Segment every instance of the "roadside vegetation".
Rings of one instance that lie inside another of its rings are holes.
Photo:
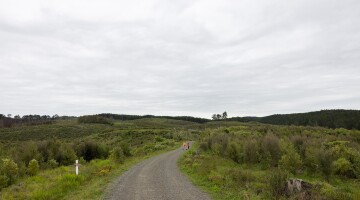
[[[256,122],[240,122],[227,117],[227,112],[220,114],[214,114],[212,121],[189,117],[167,117],[103,114],[76,118],[70,117],[28,115],[23,118],[0,115],[0,199],[99,199],[110,182],[133,165],[153,155],[179,147],[181,142],[191,140],[197,144],[180,159],[179,165],[194,183],[208,192],[216,199],[360,199],[360,131],[341,128],[332,129],[309,126],[269,125]],[[80,161],[80,175],[75,175],[75,159]],[[289,116],[289,124],[292,118],[296,122],[306,115]],[[354,116],[349,114],[347,123],[352,124]],[[297,190],[296,184],[301,181],[301,190]],[[335,111],[346,115],[346,111]],[[319,119],[332,118],[328,116]]]
[[[340,200],[349,199],[360,199],[360,130],[330,129],[316,127],[284,126],[267,125],[256,123],[244,123],[235,125],[234,122],[217,122],[218,128],[208,128],[202,132],[196,147],[183,156],[179,163],[182,169],[194,183],[202,187],[216,199],[336,199]],[[302,191],[287,187],[287,182],[302,179]]]
[[[188,128],[195,125],[190,122],[166,119],[143,119],[128,121],[111,120],[112,124],[91,122],[89,118],[84,121],[75,119],[57,120],[49,124],[45,124],[29,126],[17,126],[0,129],[0,199],[70,199],[99,199],[107,185],[111,180],[136,163],[153,155],[178,147],[181,141],[189,139],[195,139],[197,134],[189,132]],[[80,174],[76,177],[74,164],[77,158],[80,163]],[[100,119],[96,116],[95,120]]]

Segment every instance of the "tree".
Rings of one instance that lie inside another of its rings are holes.
[[[217,115],[217,120],[220,120],[222,116],[220,115],[222,114],[217,114],[216,117]]]
[[[212,115],[212,120],[217,120],[217,115],[215,114]]]
[[[222,119],[225,120],[227,119],[227,112],[225,110],[222,115]]]
[[[13,160],[9,159],[2,159],[2,165],[0,170],[0,174],[3,174],[7,179],[7,185],[13,184],[18,175],[18,166]]]
[[[32,176],[36,175],[38,173],[39,169],[39,164],[37,160],[36,159],[32,159],[29,163],[28,168],[28,174]]]
[[[57,118],[58,120],[59,116],[60,115],[56,114],[52,116],[52,119],[56,120]]]

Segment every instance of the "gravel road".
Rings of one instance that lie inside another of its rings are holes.
[[[111,186],[105,196],[105,199],[118,200],[206,200],[210,199],[208,195],[204,193],[194,186],[189,181],[179,170],[176,162],[183,152],[182,148],[169,152],[160,155],[144,161],[136,165],[117,179]]]

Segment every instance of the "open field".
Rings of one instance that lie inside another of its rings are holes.
[[[4,169],[9,166],[3,161],[1,166],[2,172],[14,180],[9,181],[9,179],[2,180],[1,199],[69,199],[96,199],[100,198],[108,183],[127,169],[140,161],[157,154],[179,147],[181,141],[193,138],[195,134],[189,133],[188,128],[193,127],[196,123],[165,119],[140,119],[131,121],[115,121],[113,126],[101,124],[80,124],[75,120],[60,120],[52,124],[29,126],[21,126],[0,129],[0,137],[1,159],[9,159],[16,165],[11,174]],[[35,158],[39,166],[36,174],[29,173],[29,162]],[[73,165],[76,159],[80,159],[81,164],[79,177],[75,175],[75,169]],[[123,147],[118,159],[112,159],[112,152],[118,147]]]

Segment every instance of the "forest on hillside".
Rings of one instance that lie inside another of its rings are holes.
[[[360,130],[360,110],[345,110],[338,109],[334,110],[326,110],[304,113],[282,114],[278,114],[262,117],[234,117],[228,118],[226,110],[223,114],[212,114],[212,120],[204,118],[188,116],[166,116],[144,115],[134,115],[118,114],[106,113],[82,116],[78,118],[79,122],[84,123],[95,123],[112,124],[112,120],[120,120],[122,121],[149,118],[155,118],[187,121],[197,123],[205,123],[211,121],[228,121],[251,122],[258,122],[267,124],[280,125],[311,126],[317,126],[335,129],[336,128],[355,129]],[[59,119],[63,119],[76,118],[69,116],[61,116],[55,115],[51,116],[47,115],[25,115],[21,117],[18,114],[11,118],[11,115],[6,116],[0,113],[0,128],[5,127],[11,127],[15,125],[33,125],[50,123],[54,120]]]
[[[233,121],[247,122],[254,121],[262,123],[277,125],[285,125],[308,126],[317,126],[329,128],[338,128],[355,129],[360,130],[360,110],[343,110],[337,109],[339,110],[324,110],[312,112],[305,113],[283,114],[277,114],[264,117],[235,117],[227,119]]]

